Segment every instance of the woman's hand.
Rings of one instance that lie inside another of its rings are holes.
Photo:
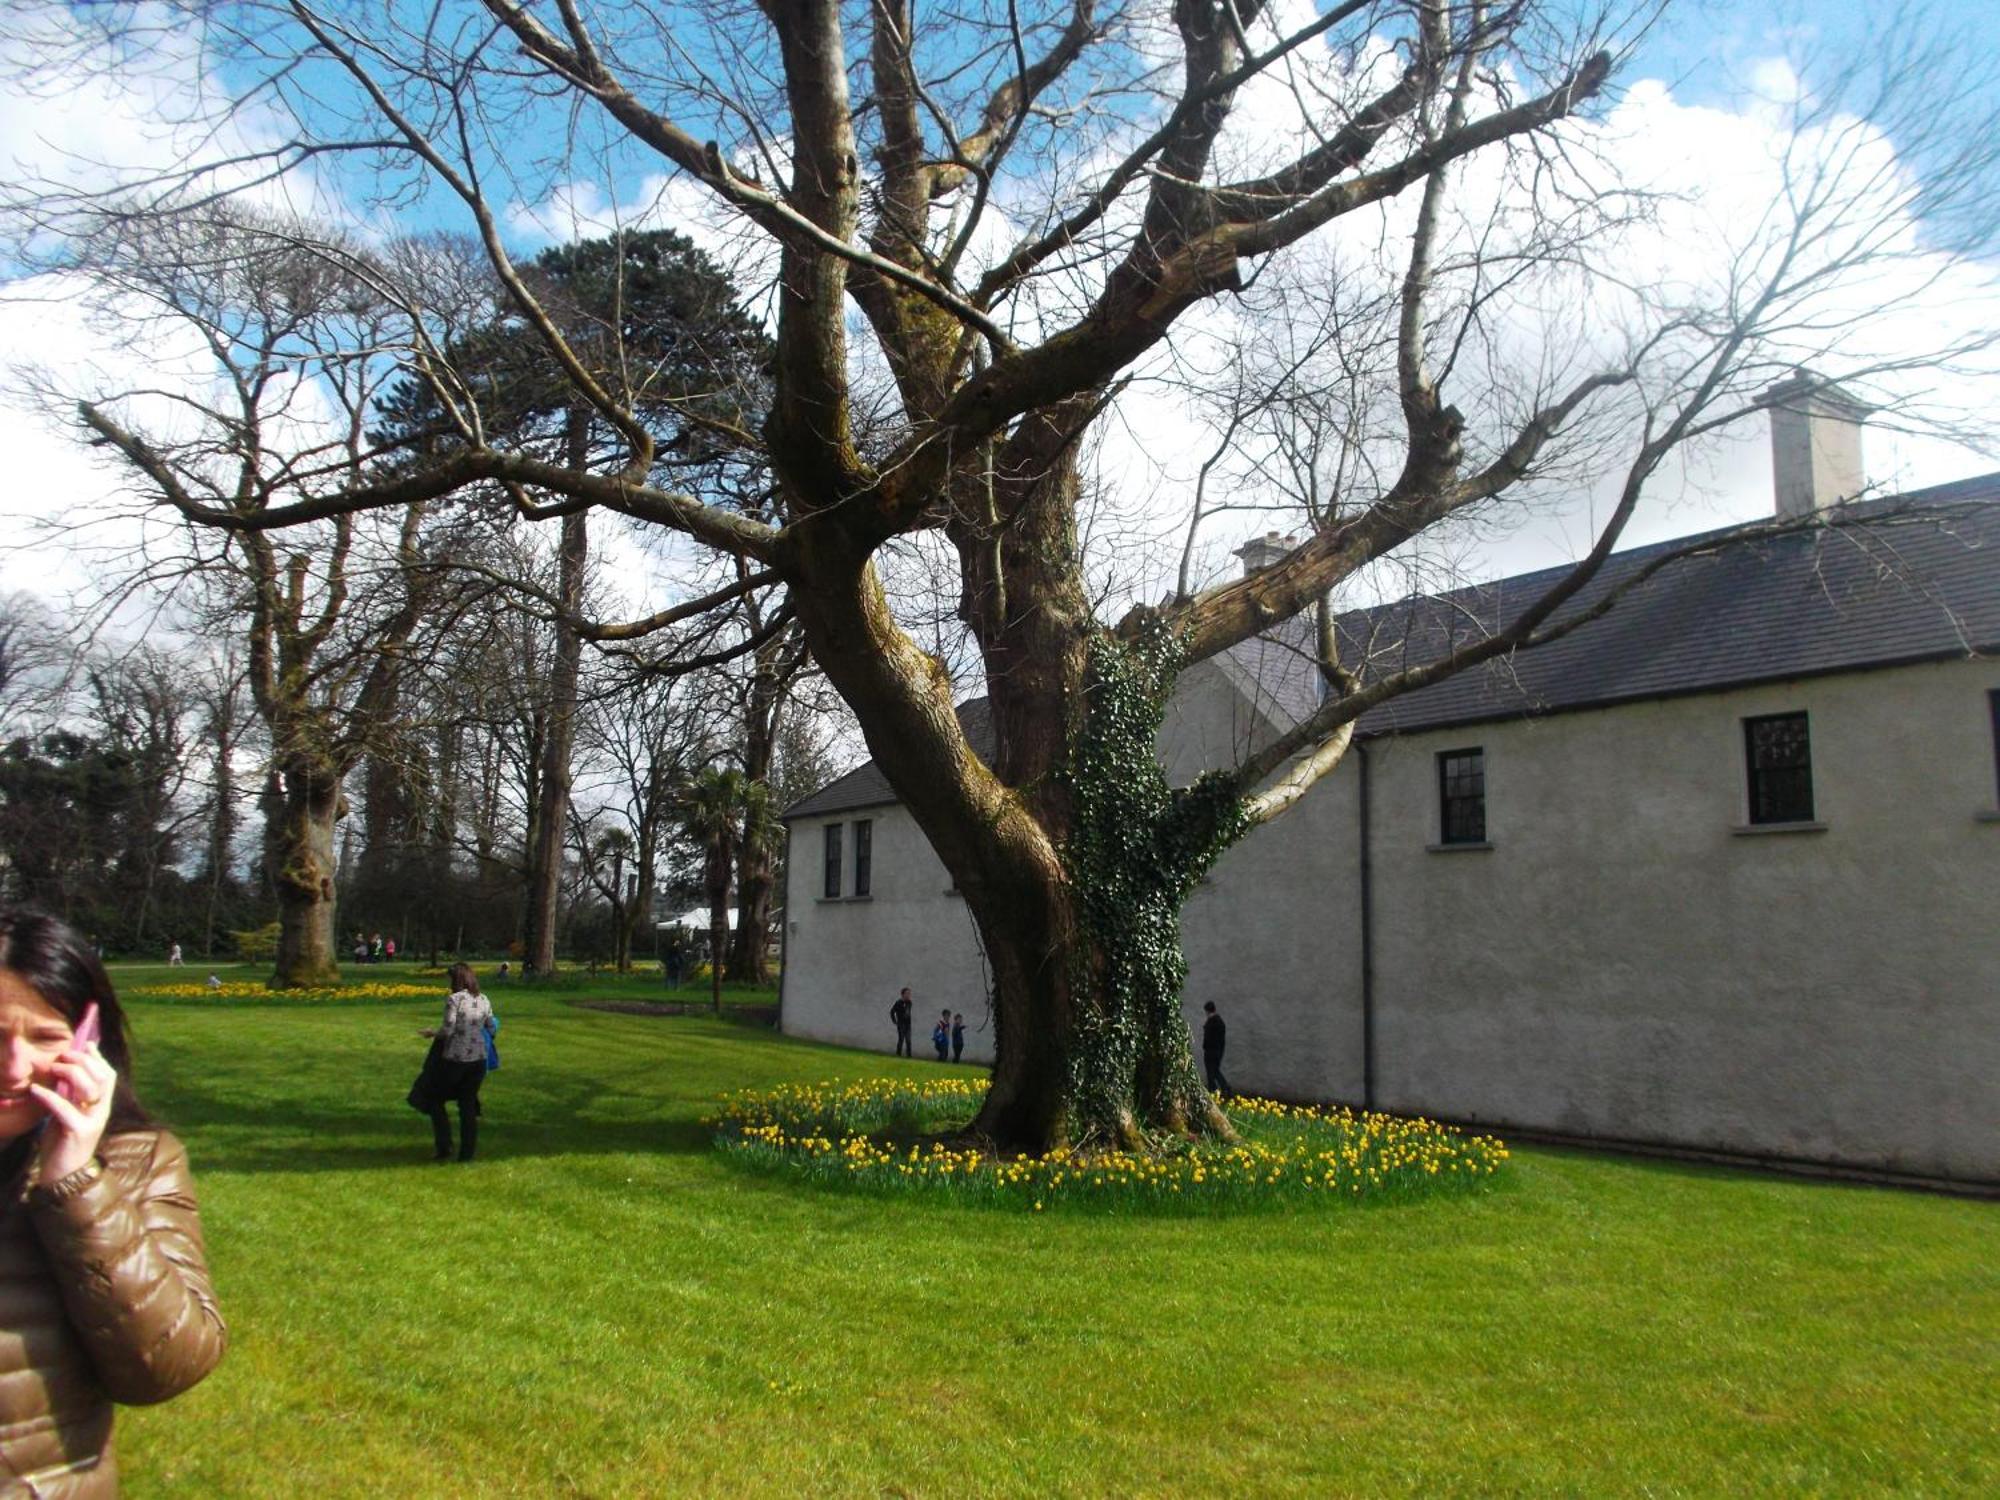
[[[96,1154],[110,1116],[118,1073],[101,1055],[95,1041],[60,1053],[49,1070],[53,1078],[67,1084],[74,1101],[57,1089],[32,1080],[28,1088],[48,1113],[39,1151],[38,1181],[44,1185],[56,1183],[89,1163]]]

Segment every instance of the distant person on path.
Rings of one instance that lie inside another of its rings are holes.
[[[954,1013],[951,1028],[951,1061],[956,1062],[961,1060],[964,1048],[966,1023],[963,1013]]]
[[[396,954],[396,944],[394,939],[391,937],[385,940],[384,949],[385,961],[393,964]]]
[[[932,1039],[938,1062],[949,1061],[951,1011],[945,1010],[934,1028]]]
[[[366,936],[358,929],[355,934],[352,949],[353,960],[357,965],[366,963],[368,951]]]
[[[669,987],[679,989],[684,982],[686,970],[686,944],[682,930],[677,924],[669,935],[665,959],[666,979]]]
[[[369,962],[377,964],[381,962],[383,954],[383,937],[378,931],[370,937]]]
[[[1226,1044],[1226,1025],[1212,1001],[1203,1005],[1206,1016],[1203,1024],[1202,1047],[1206,1084],[1210,1091],[1220,1096],[1227,1096],[1234,1093],[1222,1072],[1221,1066]]]
[[[452,1155],[452,1137],[445,1107],[448,1102],[457,1101],[460,1131],[457,1161],[468,1162],[474,1160],[480,1110],[479,1093],[487,1068],[487,1024],[494,1016],[470,966],[456,962],[447,973],[452,990],[446,1002],[441,1025],[420,1033],[434,1039],[433,1057],[426,1063],[423,1084],[434,1133],[436,1161],[448,1161]]]
[[[105,1500],[117,1493],[113,1403],[152,1404],[171,1398],[202,1380],[223,1356],[227,1334],[213,1294],[186,1150],[149,1117],[133,1093],[125,1019],[103,967],[77,932],[47,915],[0,908],[0,1238],[0,1495]]]
[[[896,1032],[895,1056],[913,1057],[912,1037],[913,1015],[913,1005],[910,988],[904,987],[890,1009],[890,1016]]]
[[[506,983],[510,976],[510,964],[503,959],[498,966],[496,979],[502,983]]]
[[[177,967],[183,966],[183,958],[181,945],[175,941],[170,947],[167,958],[168,966]]]

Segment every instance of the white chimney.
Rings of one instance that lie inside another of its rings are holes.
[[[1272,531],[1259,538],[1253,538],[1232,554],[1243,560],[1245,578],[1249,577],[1275,564],[1287,555],[1298,543],[1295,537]]]
[[[1777,516],[1789,519],[1807,517],[1860,495],[1866,484],[1862,450],[1862,423],[1871,408],[1800,368],[1789,378],[1767,388],[1759,399],[1769,412]]]

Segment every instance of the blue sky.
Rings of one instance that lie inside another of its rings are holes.
[[[1809,77],[1857,59],[1866,72],[1881,55],[1885,19],[1903,7],[1854,3],[1804,5],[1763,0],[1732,4],[1714,0],[1686,0],[1644,40],[1622,81],[1665,80],[1678,103],[1729,112],[1742,109],[1757,67],[1785,54],[1807,62]],[[122,142],[141,134],[137,124],[116,119],[116,111],[94,102],[65,116],[62,102],[42,103],[0,97],[0,162],[49,132],[51,119],[68,119],[77,131],[74,146],[84,154],[115,161]],[[64,436],[38,431],[15,448],[32,450],[28,471],[45,470],[49,479],[15,486],[12,499],[0,495],[0,540],[14,530],[8,510],[38,506],[48,493],[77,494],[85,482],[80,460]],[[1962,4],[1945,14],[1960,55],[1978,67],[2000,51],[2000,3]],[[0,320],[0,360],[67,347],[82,337],[40,316]],[[1758,442],[1749,442],[1732,469],[1743,479],[1715,485],[1745,496],[1744,505],[1759,504],[1755,491],[1769,486]],[[628,203],[640,180],[661,167],[649,154],[629,148],[616,154],[615,191]],[[463,228],[463,213],[449,195],[435,190],[422,208],[396,216],[402,228],[433,219]],[[1664,534],[1716,525],[1734,514],[1663,508],[1656,523]],[[1993,467],[1992,462],[1968,456],[1907,472],[1912,482],[1927,482]],[[0,587],[37,578],[41,565],[22,559],[14,570],[0,554]],[[1678,155],[1689,149],[1678,139],[1655,143],[1661,153]],[[520,190],[536,198],[548,185],[523,182]],[[19,427],[32,419],[9,416],[8,426]],[[520,248],[531,249],[539,242],[524,236]],[[1581,10],[1591,0],[1572,0]]]

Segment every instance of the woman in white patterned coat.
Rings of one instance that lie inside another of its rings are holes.
[[[482,994],[475,974],[468,964],[458,963],[448,971],[452,992],[447,999],[441,1024],[422,1033],[438,1043],[426,1069],[430,1117],[433,1125],[436,1161],[452,1159],[452,1135],[445,1105],[457,1101],[460,1128],[457,1161],[470,1162],[474,1157],[478,1133],[479,1093],[486,1069],[486,1031],[494,1016],[489,1002]]]

